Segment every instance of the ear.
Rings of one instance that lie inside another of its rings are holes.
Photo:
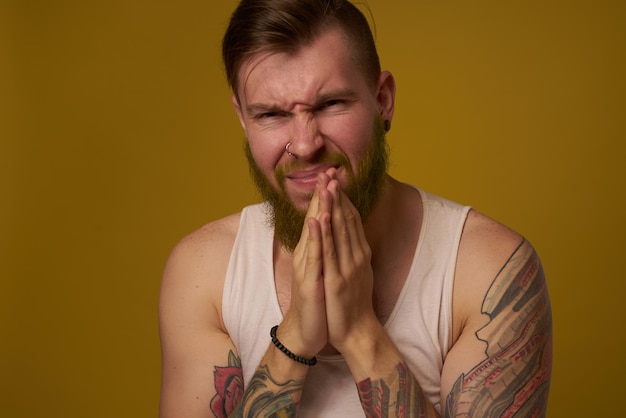
[[[233,106],[238,117],[240,123],[245,132],[246,130],[246,126],[244,121],[243,114],[240,103],[236,95],[234,93],[231,97],[231,102]]]
[[[382,119],[391,122],[393,118],[395,103],[396,86],[394,76],[388,71],[383,71],[380,76],[378,81],[376,98]]]

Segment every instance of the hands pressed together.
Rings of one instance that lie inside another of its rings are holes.
[[[371,263],[371,252],[358,211],[341,189],[334,168],[318,176],[317,184],[307,214],[300,241],[294,252],[291,304],[279,331],[288,339],[291,350],[307,357],[314,356],[328,343],[342,353],[357,345],[359,340],[368,334],[369,327],[378,325],[372,302],[373,274]]]

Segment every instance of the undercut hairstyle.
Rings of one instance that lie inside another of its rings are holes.
[[[295,53],[302,47],[310,44],[325,31],[337,28],[343,33],[355,63],[361,70],[369,84],[375,87],[381,72],[380,63],[371,29],[363,13],[348,0],[242,0],[232,15],[222,42],[222,56],[228,83],[235,94],[238,95],[238,72],[244,61],[256,55],[264,53]]]

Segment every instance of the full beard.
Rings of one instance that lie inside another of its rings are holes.
[[[350,177],[345,193],[359,212],[363,221],[368,217],[381,195],[388,166],[388,158],[389,152],[385,137],[384,125],[382,120],[379,116],[374,122],[372,143],[365,153],[355,174],[349,161],[345,155],[340,153],[325,153],[316,160],[307,164],[332,162],[344,167]],[[292,203],[285,190],[285,174],[294,168],[307,166],[297,160],[276,170],[275,175],[279,188],[277,189],[272,185],[261,171],[253,158],[248,141],[245,142],[245,154],[248,161],[251,176],[259,192],[263,198],[269,204],[268,219],[274,230],[274,236],[288,252],[293,252],[299,241],[306,216],[306,210],[299,209]]]

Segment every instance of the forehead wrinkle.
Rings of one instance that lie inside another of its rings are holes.
[[[266,51],[251,56],[240,68],[243,78],[241,85],[242,96],[239,101],[240,105],[252,109],[258,108],[263,109],[269,108],[275,110],[291,110],[299,104],[308,107],[315,106],[333,98],[355,99],[358,93],[334,82],[338,79],[333,77],[333,73],[315,73],[309,74],[308,69],[312,62],[316,63],[322,58],[319,51],[313,50],[305,55],[300,54],[305,52],[305,48],[312,47],[317,42],[323,40],[328,44],[328,36],[318,38],[309,45],[304,46],[293,52],[283,51]],[[342,59],[346,57],[341,51],[335,51],[334,55],[340,54],[337,58]],[[277,59],[266,66],[262,65],[273,57]],[[344,51],[346,49],[345,40],[341,38]],[[247,106],[242,102],[250,99],[251,103]],[[276,72],[280,73],[278,77],[273,77]],[[345,80],[346,73],[339,80]],[[250,80],[256,76],[254,83]],[[329,80],[334,84],[329,86]],[[298,59],[303,56],[304,61]],[[259,65],[264,68],[259,70]],[[302,77],[303,73],[308,76]],[[254,89],[250,90],[252,84]],[[276,83],[272,84],[275,79]]]
[[[298,103],[306,103],[303,97],[298,98],[299,94],[304,92],[304,96],[309,95],[311,91],[315,92],[320,91],[327,80],[319,80],[314,77],[306,76],[302,74],[307,72],[305,67],[299,72],[296,66],[303,67],[303,62],[293,62],[299,55],[300,50],[294,53],[282,52],[263,53],[252,57],[240,68],[245,76],[243,81],[242,92],[243,97],[248,98],[246,92],[250,93],[249,86],[251,78],[255,76],[257,69],[270,59],[277,56],[284,55],[284,57],[279,58],[279,62],[272,62],[269,67],[259,70],[269,74],[262,73],[257,78],[258,87],[252,92],[257,92],[262,89],[268,93],[267,96],[272,102],[259,104],[257,105],[268,106],[271,104],[275,107],[286,97],[292,98],[295,97],[293,105],[288,105],[288,107],[294,106]],[[274,88],[267,82],[274,79],[273,74],[281,74],[283,82],[279,88]],[[250,105],[256,107],[257,103]],[[299,74],[294,77],[293,74]]]
[[[241,65],[240,70],[242,72],[246,75],[242,81],[241,89],[242,95],[245,96],[245,92],[250,78],[255,69],[265,61],[273,55],[276,55],[280,53],[260,53],[252,56]],[[240,101],[239,96],[238,99]]]
[[[345,86],[343,82],[338,84],[336,80],[329,79],[327,75],[321,78],[316,75],[303,77],[302,74],[297,74],[286,80],[288,84],[282,83],[280,87],[274,88],[263,79],[260,80],[260,86],[255,92],[262,90],[260,101],[253,97],[251,102],[245,106],[249,110],[291,110],[297,106],[301,106],[307,108],[314,108],[330,100],[337,99],[342,99],[350,101],[358,99],[359,94],[352,86]]]

